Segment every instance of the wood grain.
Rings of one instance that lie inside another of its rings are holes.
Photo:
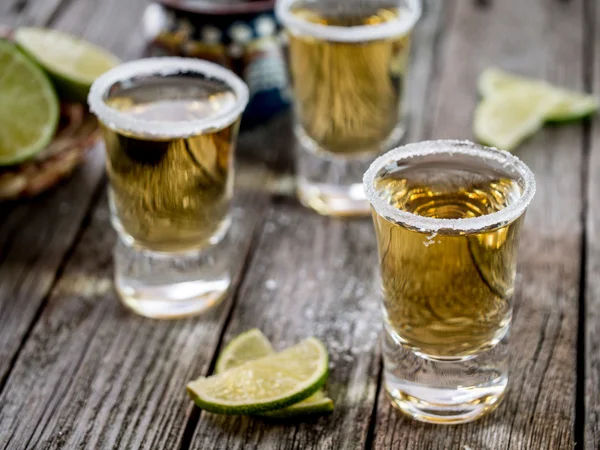
[[[240,292],[240,297],[226,335],[226,340],[249,328],[258,327],[281,349],[313,334],[323,340],[330,351],[331,371],[327,391],[337,405],[333,415],[301,423],[276,424],[245,418],[229,418],[202,413],[191,445],[191,449],[239,449],[243,448],[288,449],[294,448],[305,449],[363,448],[374,401],[379,364],[376,347],[380,318],[375,277],[376,259],[373,232],[368,219],[349,221],[332,220],[309,213],[295,204],[283,203],[272,207],[260,239],[257,252]]]
[[[376,271],[377,263],[374,235],[370,219],[344,221],[321,217],[301,207],[294,200],[285,200],[272,207],[257,249],[257,253],[245,279],[225,340],[249,328],[258,327],[281,349],[313,334],[324,340],[330,352],[331,370],[327,391],[337,405],[332,416],[308,419],[299,423],[280,423],[243,417],[231,418],[202,413],[190,445],[190,449],[343,449],[361,449],[370,443],[370,429],[380,367],[377,337],[381,327]],[[426,89],[432,77],[435,47],[445,7],[443,3],[428,1],[427,15],[418,29],[413,53],[412,80],[417,87],[412,94],[411,114],[416,135],[431,93]]]
[[[199,319],[171,322],[149,321],[125,312],[111,291],[111,249],[114,242],[104,199],[93,209],[102,179],[102,153],[97,150],[70,182],[33,202],[0,205],[0,449],[142,448],[245,449],[357,449],[367,448],[425,450],[569,449],[574,444],[575,368],[583,206],[581,192],[585,140],[581,125],[546,129],[516,152],[536,171],[539,192],[530,209],[521,248],[514,327],[510,391],[501,409],[473,425],[435,428],[400,418],[379,389],[380,359],[375,338],[380,326],[375,275],[374,237],[369,220],[341,221],[315,216],[288,198],[271,205],[263,194],[243,196],[246,231],[241,233],[240,258],[235,260],[241,275],[250,247],[258,246],[240,290],[210,315]],[[426,0],[426,14],[416,31],[411,74],[412,120],[409,140],[449,137],[470,138],[471,116],[476,103],[476,76],[485,66],[496,65],[573,88],[581,88],[586,66],[594,76],[594,91],[600,96],[600,7],[592,0],[548,1],[544,0],[452,1]],[[333,415],[287,423],[199,414],[182,390],[186,381],[209,371],[225,331],[225,341],[241,331],[258,326],[281,348],[313,334],[327,343],[333,364],[327,391],[337,404]],[[50,25],[84,36],[128,59],[139,55],[144,44],[140,28],[143,0],[0,0],[0,24]],[[587,219],[585,449],[600,449],[600,231],[600,129],[596,120],[592,129],[587,186],[589,206]],[[244,178],[245,186],[256,186],[257,173],[271,178],[270,171],[289,171],[290,116],[241,137],[240,151],[264,164]],[[592,10],[595,14],[595,38],[584,36],[584,19]],[[596,53],[595,62],[582,58],[586,45]],[[261,230],[253,245],[252,229]]]
[[[545,129],[516,152],[535,172],[538,184],[538,193],[529,209],[520,249],[519,278],[512,335],[511,385],[504,403],[495,413],[473,424],[451,427],[430,426],[403,419],[392,409],[382,391],[379,398],[374,447],[380,449],[434,450],[471,448],[479,450],[518,449],[566,449],[574,447],[573,433],[575,401],[577,324],[579,290],[582,200],[581,185],[583,134],[580,124]],[[477,100],[476,83],[479,72],[487,66],[496,65],[527,75],[540,77],[571,88],[581,88],[583,79],[583,1],[559,2],[504,0],[483,7],[477,2],[457,2],[457,8],[451,16],[442,54],[438,92],[432,114],[431,138],[470,138],[471,118]]]
[[[600,448],[600,121],[596,116],[591,127],[591,135],[589,145],[589,159],[587,185],[587,193],[588,205],[587,213],[586,266],[585,327],[585,390],[584,431],[585,447],[580,447],[589,450],[596,450]],[[588,81],[595,96],[600,98],[600,6],[595,1],[590,1],[588,12],[594,25],[591,29],[595,33],[589,41],[590,48],[594,61],[589,66]]]
[[[12,361],[55,279],[56,273],[74,242],[104,174],[103,149],[99,146],[90,155],[85,163],[66,184],[34,200],[0,205],[0,294],[0,390]],[[120,0],[108,0],[101,2],[65,2],[60,15],[55,15],[52,24],[61,29],[85,37],[110,49],[122,57],[131,57],[140,52],[142,41],[138,24],[145,2],[141,0],[129,1],[124,9]],[[18,23],[46,25],[50,18],[48,10],[57,7],[53,2],[32,1],[27,3]],[[83,15],[75,6],[82,3],[92,6]],[[115,27],[109,34],[106,28],[106,23],[112,22]],[[98,24],[98,19],[102,19],[102,28]]]
[[[186,412],[191,406],[184,389],[186,382],[207,370],[232,303],[231,295],[211,313],[194,319],[174,321],[155,321],[139,317],[125,310],[118,301],[112,287],[112,249],[115,237],[110,225],[107,205],[105,201],[95,210],[91,223],[52,292],[48,303],[19,356],[0,399],[0,449],[142,448],[151,449],[174,448],[184,431]],[[236,283],[240,278],[256,226],[262,222],[267,202],[263,195],[247,194],[238,198],[238,205],[234,210],[234,220],[237,225],[232,229],[234,246],[239,249],[238,257],[232,262]]]

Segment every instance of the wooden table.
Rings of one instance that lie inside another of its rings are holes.
[[[220,307],[204,317],[178,321],[152,321],[131,314],[119,304],[111,285],[111,250],[116,239],[109,223],[100,146],[68,183],[33,201],[0,205],[0,449],[309,449],[467,449],[600,449],[600,120],[561,127],[547,127],[519,149],[518,154],[535,171],[539,191],[529,210],[521,248],[512,344],[511,388],[499,410],[474,424],[450,427],[425,425],[404,419],[388,404],[381,387],[381,360],[376,337],[380,329],[374,238],[370,220],[338,220],[321,217],[301,207],[293,198],[249,189],[238,196],[238,214],[244,214],[246,226],[239,236],[239,257],[235,262],[235,289]],[[409,141],[431,138],[470,138],[478,73],[491,64],[600,95],[600,5],[594,0],[430,0],[416,34],[412,78],[412,124]],[[239,417],[228,418],[206,414],[195,408],[183,390],[186,381],[211,372],[218,349],[235,334],[256,326],[281,347],[313,334],[327,342],[333,365],[327,389],[337,406],[332,416],[284,424]],[[53,26],[85,37],[128,59],[139,56],[144,46],[140,22],[145,0],[0,0],[0,24]],[[260,155],[270,168],[290,159],[289,121],[285,117],[242,137],[241,153]]]

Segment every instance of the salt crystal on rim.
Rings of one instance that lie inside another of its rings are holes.
[[[363,184],[366,196],[372,206],[379,215],[388,220],[395,223],[406,225],[422,232],[435,233],[441,230],[452,230],[462,232],[471,232],[490,228],[514,221],[524,213],[535,194],[536,187],[534,175],[528,167],[518,158],[508,152],[494,148],[481,146],[468,141],[452,140],[437,140],[435,141],[426,141],[405,145],[392,150],[376,159],[365,173],[363,179]],[[391,164],[436,154],[442,155],[446,154],[450,156],[458,154],[476,157],[484,161],[492,161],[511,171],[519,183],[523,185],[523,191],[519,199],[502,210],[489,214],[473,218],[457,219],[443,219],[421,216],[402,210],[391,205],[380,196],[375,186],[375,179],[383,168]]]
[[[245,83],[232,72],[216,64],[196,59],[175,57],[141,59],[122,64],[101,75],[92,85],[88,97],[88,102],[90,109],[104,125],[117,131],[125,131],[133,134],[165,138],[184,138],[211,130],[219,130],[231,125],[243,112],[248,102],[249,92]],[[170,76],[191,72],[222,81],[232,89],[236,97],[236,101],[227,108],[208,118],[191,120],[186,122],[170,122],[142,119],[110,107],[105,102],[107,93],[114,84],[142,76]]]
[[[310,22],[294,15],[292,9],[299,0],[281,0],[276,3],[276,14],[278,18],[291,33],[300,35],[304,34],[319,38],[327,41],[342,42],[356,42],[390,38],[392,36],[400,36],[408,33],[414,26],[421,14],[421,5],[420,0],[407,0],[408,12],[410,14],[403,18],[379,24],[354,26],[348,27],[328,25]]]

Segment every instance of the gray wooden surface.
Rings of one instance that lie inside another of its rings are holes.
[[[403,419],[389,405],[381,389],[380,356],[376,337],[380,329],[373,231],[369,219],[345,221],[320,217],[300,207],[287,193],[290,185],[267,176],[274,169],[289,169],[290,117],[284,117],[241,137],[240,151],[261,158],[266,164],[255,171],[266,176],[268,191],[248,190],[253,174],[239,180],[245,191],[237,202],[239,257],[236,261],[236,286],[228,299],[206,317],[170,322],[153,321],[134,316],[121,307],[111,286],[111,249],[116,237],[109,226],[100,146],[70,181],[52,192],[28,203],[0,204],[0,449],[142,448],[147,449],[473,449],[600,449],[600,122],[546,128],[517,151],[536,173],[539,191],[529,211],[521,249],[512,344],[511,388],[503,405],[490,416],[470,425],[447,427],[425,425]],[[470,138],[471,117],[477,100],[475,89],[477,75],[485,66],[496,65],[573,88],[592,90],[600,97],[600,7],[595,0],[427,0],[426,14],[417,30],[413,60],[410,140],[450,137]],[[200,412],[185,395],[185,381],[210,372],[219,349],[232,335],[256,326],[281,347],[313,334],[326,341],[333,365],[327,391],[337,404],[333,415],[297,422],[280,423],[244,418],[225,418]],[[0,0],[0,25],[50,25],[85,37],[128,59],[140,56],[143,46],[140,22],[145,0]]]
[[[582,340],[585,344],[585,358],[582,362],[585,380],[580,395],[585,397],[585,402],[580,405],[581,414],[585,416],[585,422],[583,428],[585,447],[591,449],[600,448],[600,124],[597,120],[585,129],[586,134],[585,149],[589,163],[583,187],[587,200],[586,234],[584,255],[586,264],[585,281],[585,301],[581,305],[581,320],[584,322]],[[600,97],[600,5],[591,2],[586,11],[588,23],[593,26],[594,34],[585,50],[589,58],[593,58],[593,62],[588,65],[585,79],[586,87],[590,88],[595,94]]]

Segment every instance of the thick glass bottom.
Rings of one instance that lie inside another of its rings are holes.
[[[123,304],[138,314],[146,317],[160,319],[174,319],[201,314],[217,304],[224,298],[231,284],[230,261],[232,254],[232,245],[227,236],[215,246],[202,251],[171,255],[138,250],[127,246],[122,241],[117,244],[114,255],[115,265],[115,286]]]
[[[507,335],[495,346],[482,352],[453,360],[430,357],[400,343],[387,331],[383,336],[384,366],[384,385],[393,405],[409,417],[424,422],[442,424],[456,424],[470,422],[492,411],[500,404],[508,383],[508,372]]]
[[[364,216],[370,214],[370,207],[364,193],[362,183],[346,185],[335,185],[323,183],[313,183],[305,179],[298,177],[296,181],[296,190],[298,198],[303,205],[314,210],[320,214],[330,216]]]
[[[295,151],[297,195],[303,205],[323,215],[332,216],[364,216],[370,214],[370,206],[364,193],[362,179],[365,172],[376,157],[398,144],[404,135],[404,124],[400,123],[388,140],[382,143],[380,147],[366,153],[350,154],[333,153],[321,148],[307,136],[298,124],[295,128],[296,142]]]

